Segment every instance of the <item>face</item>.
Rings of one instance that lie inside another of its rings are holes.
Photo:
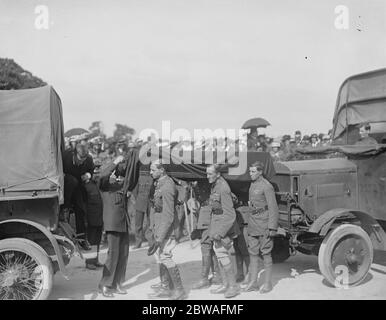
[[[77,155],[79,159],[83,160],[87,157],[88,153],[88,148],[86,144],[78,143],[76,147]]]
[[[206,171],[207,173],[207,178],[209,182],[209,183],[213,183],[217,180],[220,175],[220,174],[216,172],[214,168],[211,166],[209,167],[208,167]]]
[[[153,179],[157,179],[160,178],[163,172],[163,169],[162,168],[158,168],[156,164],[151,164],[150,169],[150,175],[151,175]]]
[[[254,181],[259,178],[262,174],[262,170],[259,168],[254,167],[250,167],[249,169],[249,173],[252,180],[253,181]]]

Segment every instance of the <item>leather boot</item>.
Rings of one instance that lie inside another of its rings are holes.
[[[215,254],[214,253],[211,257],[212,261],[212,270],[213,276],[211,279],[211,284],[217,285],[221,285],[223,282],[221,275],[219,263],[217,258]]]
[[[244,278],[243,261],[243,257],[239,254],[235,254],[236,268],[237,272],[236,273],[236,282],[238,282],[238,283],[243,281],[245,277]]]
[[[215,289],[210,290],[211,293],[214,294],[221,294],[226,292],[229,286],[228,278],[227,277],[223,266],[219,262],[219,267],[221,275],[222,281],[222,282],[221,286]]]
[[[187,295],[183,287],[181,278],[179,270],[177,265],[172,268],[168,268],[168,271],[172,282],[174,287],[172,295],[169,300],[183,300],[187,298]]]
[[[168,298],[172,296],[172,291],[171,289],[173,286],[171,282],[171,279],[169,275],[169,271],[168,270],[164,264],[160,264],[160,276],[161,280],[160,285],[158,288],[152,288],[156,291],[153,293],[148,295],[149,298],[153,299],[164,298]]]
[[[265,255],[263,256],[264,266],[265,280],[262,288],[260,291],[260,293],[264,294],[269,292],[272,291],[273,287],[272,282],[272,259],[271,255]]]
[[[198,282],[193,285],[192,289],[195,290],[199,289],[208,288],[210,285],[211,284],[209,280],[208,279],[210,268],[211,256],[207,255],[203,255],[202,258],[202,265],[201,278]]]
[[[152,289],[157,290],[161,288],[163,283],[165,283],[165,271],[164,266],[163,264],[159,264],[159,268],[160,282],[157,283],[150,286]]]
[[[251,255],[250,259],[249,274],[249,281],[245,288],[243,288],[243,291],[246,292],[254,291],[258,291],[259,289],[257,282],[258,278],[258,256],[256,255]]]
[[[227,298],[231,298],[237,296],[239,293],[240,295],[240,288],[239,284],[236,283],[236,280],[234,272],[233,265],[231,264],[227,264],[229,265],[224,266],[224,270],[226,275],[228,284],[229,284],[227,289],[224,294],[224,297]]]

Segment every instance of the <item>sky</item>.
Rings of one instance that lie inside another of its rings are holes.
[[[0,0],[0,57],[12,58],[23,67],[53,86],[62,99],[65,129],[76,127],[88,128],[92,121],[103,121],[106,134],[112,135],[115,123],[127,124],[138,132],[146,128],[153,128],[161,133],[162,120],[170,121],[172,130],[183,128],[193,133],[193,129],[238,129],[248,118],[263,117],[272,124],[264,133],[273,136],[292,134],[299,128],[303,133],[326,132],[332,127],[332,119],[338,88],[347,77],[386,66],[386,0],[326,0],[320,1],[298,0],[121,0],[110,1],[92,0]],[[36,22],[42,12],[34,13],[38,5],[45,5],[48,9],[49,29],[36,28]],[[348,10],[347,29],[337,29],[335,22],[341,16],[334,9],[343,4]]]

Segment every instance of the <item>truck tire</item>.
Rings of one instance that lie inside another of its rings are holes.
[[[43,300],[47,299],[51,291],[53,282],[53,270],[51,261],[45,251],[37,244],[27,239],[21,238],[10,238],[8,239],[0,240],[0,300]]]
[[[361,283],[365,278],[371,266],[373,259],[373,248],[372,243],[368,235],[361,227],[350,224],[343,224],[329,232],[323,241],[319,249],[318,260],[319,267],[322,274],[328,282],[336,287],[352,287]]]
[[[289,239],[283,236],[277,236],[273,238],[274,243],[273,248],[271,253],[272,257],[273,263],[281,263],[288,259],[290,256]]]

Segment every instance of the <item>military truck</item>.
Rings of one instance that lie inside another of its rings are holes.
[[[50,85],[38,88],[21,90],[0,90],[0,143],[2,150],[0,156],[0,300],[42,300],[48,297],[52,289],[54,272],[59,271],[68,279],[66,267],[72,256],[78,251],[73,238],[75,234],[69,225],[59,219],[64,190],[62,159],[62,151],[64,147],[62,109],[60,98]]]
[[[318,256],[318,262],[321,273],[329,283],[336,286],[341,285],[354,286],[360,284],[366,277],[374,258],[374,250],[386,250],[386,179],[386,68],[352,76],[345,80],[339,89],[333,120],[332,141],[331,145],[314,149],[299,149],[298,152],[319,155],[326,155],[326,159],[280,162],[275,164],[276,175],[272,179],[277,189],[277,196],[280,212],[280,225],[285,235],[286,242],[282,246],[282,261],[290,255],[285,251],[289,248],[291,253],[298,251],[305,254]]]

